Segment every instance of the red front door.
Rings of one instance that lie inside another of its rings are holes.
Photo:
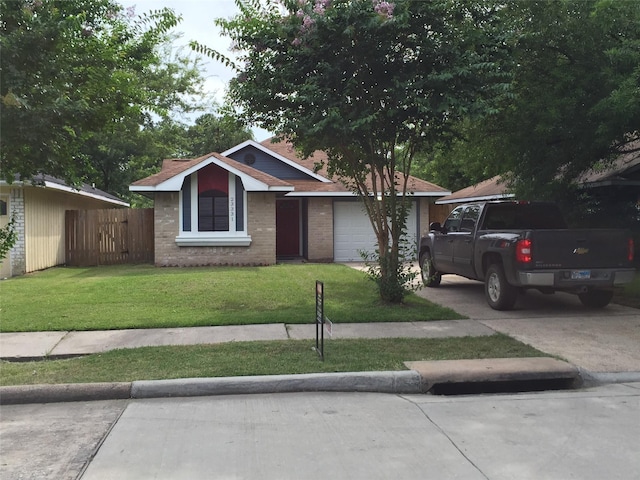
[[[276,256],[283,257],[300,256],[300,204],[299,200],[283,199],[276,199]]]

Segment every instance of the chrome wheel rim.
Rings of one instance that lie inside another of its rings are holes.
[[[432,275],[431,268],[431,262],[429,258],[425,258],[423,261],[422,268],[421,267],[422,278],[425,283],[428,282]]]
[[[488,280],[487,289],[489,297],[493,302],[497,302],[500,296],[500,283],[497,274],[492,274]]]

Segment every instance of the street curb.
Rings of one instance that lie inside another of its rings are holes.
[[[203,378],[140,381],[115,383],[71,384],[5,386],[0,387],[0,405],[107,400],[202,396],[217,395],[258,394],[322,391],[333,392],[371,392],[404,394],[421,393],[423,383],[419,373],[415,371],[392,371],[388,372],[359,372],[256,376]]]
[[[562,381],[561,388],[578,388],[585,383],[622,383],[640,380],[640,373],[618,374],[599,374],[582,371],[572,364],[548,357],[525,358],[427,361],[405,362],[409,370],[395,371],[320,373],[285,375],[246,376],[172,379],[109,383],[0,386],[0,405],[127,399],[139,399],[177,397],[304,392],[371,392],[401,394],[414,394],[435,393],[436,388],[485,384],[504,385],[508,388],[528,388],[537,383],[558,380]]]
[[[118,382],[116,383],[63,384],[4,386],[0,387],[0,405],[67,402],[84,401],[126,399],[131,398],[131,382]]]
[[[136,381],[132,383],[131,398],[146,398],[245,394],[305,392],[316,391],[349,392],[422,393],[422,381],[419,372],[411,371],[370,372],[328,373],[237,377],[225,377],[212,379],[202,378],[149,381]]]
[[[551,380],[566,380],[562,388],[576,388],[607,384],[640,382],[640,372],[599,373],[583,370],[563,361],[545,357],[534,358],[406,362],[409,370],[391,371],[331,373],[174,379],[103,383],[2,386],[0,390],[0,405],[70,402],[106,400],[262,394],[301,392],[369,392],[399,394],[418,394],[435,393],[436,386],[451,385],[470,385],[482,383],[492,383],[525,382],[526,384]]]

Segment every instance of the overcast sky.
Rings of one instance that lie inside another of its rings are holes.
[[[171,8],[177,14],[182,16],[182,20],[173,31],[177,33],[182,33],[182,38],[176,43],[186,46],[192,39],[224,54],[231,55],[229,51],[230,40],[226,37],[220,35],[219,29],[214,24],[214,18],[229,18],[239,12],[233,0],[118,0],[125,8],[134,7],[137,15],[166,7]],[[206,78],[205,88],[209,93],[213,93],[218,103],[222,103],[227,83],[234,75],[233,71],[220,62],[204,57],[202,62],[205,66]],[[272,136],[266,131],[259,129],[254,129],[254,135],[258,142]]]

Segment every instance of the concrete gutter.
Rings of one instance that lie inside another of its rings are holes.
[[[525,385],[533,385],[539,381],[560,380],[566,382],[566,388],[577,388],[583,384],[580,370],[569,363],[547,357],[527,358],[409,362],[405,362],[410,370],[401,371],[328,373],[280,375],[150,380],[116,383],[8,386],[0,387],[0,405],[15,404],[128,399],[222,395],[261,394],[300,392],[373,392],[397,394],[414,394],[429,393],[435,386],[444,384],[455,385],[474,383],[499,383],[518,382]]]

